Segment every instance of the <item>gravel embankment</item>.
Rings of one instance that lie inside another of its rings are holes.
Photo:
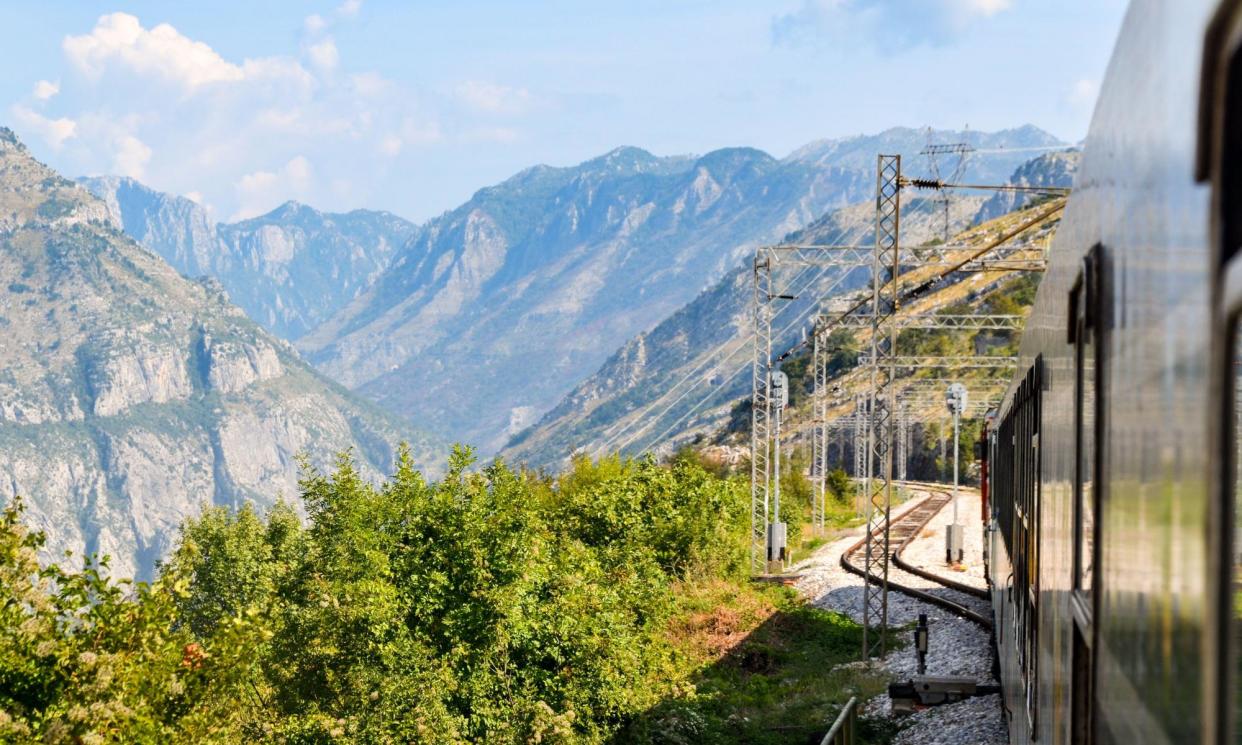
[[[946,611],[891,590],[888,597],[889,627],[913,626],[921,612],[927,614],[930,630],[927,672],[933,675],[968,675],[985,684],[992,684],[992,652],[987,631]],[[923,745],[934,743],[981,745],[1007,742],[1007,732],[998,696],[993,695],[898,717],[904,729],[895,742]],[[944,527],[952,518],[952,505],[941,510],[902,555],[911,564],[933,571],[942,571],[961,582],[983,586],[982,543],[978,492],[963,489],[959,495],[959,519],[966,527],[964,539],[965,572],[952,571],[944,566]],[[840,568],[840,554],[863,534],[860,528],[823,547],[791,570],[802,575],[796,586],[818,606],[842,612],[862,622],[863,580]],[[987,604],[890,566],[890,579],[915,588],[928,589],[987,613]],[[889,655],[883,665],[894,680],[905,680],[917,673],[917,658],[911,643]],[[894,716],[888,696],[880,696],[865,708],[868,716]],[[893,520],[908,507],[894,511]]]

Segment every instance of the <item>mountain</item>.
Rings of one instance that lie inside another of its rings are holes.
[[[88,177],[78,181],[105,202],[112,222],[137,241],[163,257],[185,276],[213,276],[221,282],[232,298],[252,318],[284,339],[296,340],[350,302],[385,269],[398,249],[418,234],[417,226],[388,212],[357,210],[342,214],[324,213],[292,200],[263,216],[231,224],[215,224],[204,208],[189,199],[156,191],[130,178]]]
[[[327,323],[298,340],[299,349],[323,371],[400,415],[415,416],[442,436],[470,441],[490,453],[553,406],[625,341],[652,327],[714,283],[761,243],[772,242],[830,210],[871,199],[874,189],[874,154],[881,145],[918,151],[928,139],[928,132],[912,129],[810,145],[781,160],[754,149],[730,148],[698,157],[658,157],[637,148],[621,148],[571,168],[538,166],[476,194],[468,203],[428,223],[374,285]],[[976,174],[1008,173],[1027,156],[998,147],[1041,148],[1057,140],[1033,127],[994,135],[970,134],[993,151],[975,158]],[[930,133],[937,140],[957,133]]]
[[[1010,177],[1009,183],[1019,186],[1064,187],[1072,187],[1074,177],[1081,163],[1082,151],[1077,149],[1067,149],[1059,151],[1046,153],[1019,166]],[[997,192],[982,206],[976,218],[976,222],[982,222],[1021,208],[1035,199],[1036,195],[1020,192]]]
[[[754,293],[752,261],[747,260],[656,326],[630,340],[529,429],[515,436],[501,453],[506,459],[539,467],[559,468],[573,452],[640,452],[661,448],[673,439],[684,440],[688,433],[715,428],[729,415],[729,406],[750,394]],[[773,350],[777,352],[796,344],[807,330],[821,298],[844,295],[868,285],[870,269],[824,270],[791,265],[776,270],[772,292],[795,298],[776,302],[772,325]],[[786,236],[783,242],[804,245],[870,245],[875,205],[863,203],[832,211],[806,228]],[[940,206],[929,199],[914,198],[902,210],[903,239],[920,243],[937,238],[942,227]],[[956,231],[968,225],[984,198],[970,196],[951,201],[951,229]]]
[[[746,260],[711,287],[649,331],[637,334],[531,427],[514,437],[500,453],[505,458],[539,467],[559,467],[572,452],[637,452],[666,449],[675,441],[685,441],[689,433],[711,431],[731,415],[730,406],[750,395],[753,327],[753,269]],[[778,271],[773,293],[795,295],[795,300],[778,302],[773,320],[773,349],[778,352],[796,344],[807,328],[819,298],[843,297],[869,283],[869,270],[804,272],[797,266]],[[874,203],[868,202],[830,211],[801,230],[784,237],[787,243],[810,245],[839,244],[869,246],[874,240]],[[1019,209],[1029,201],[1024,195],[1001,191],[989,198],[975,192],[962,192],[950,197],[950,234]],[[1001,184],[1070,186],[1079,156],[1076,151],[1046,153],[1018,165]],[[941,203],[906,192],[901,223],[903,243],[916,245],[943,239],[944,223]]]
[[[319,467],[330,465],[338,452],[350,447],[364,475],[391,471],[396,443],[407,438],[419,463],[439,458],[438,445],[318,374],[287,344],[250,321],[214,280],[193,282],[115,228],[109,205],[35,160],[10,130],[0,129],[0,318],[5,365],[0,373],[0,502],[24,497],[32,527],[48,531],[50,556],[68,550],[109,554],[115,575],[147,577],[176,534],[180,522],[206,504],[272,503],[279,495],[296,495],[299,452]]]
[[[814,141],[793,152],[788,159],[805,163],[863,170],[875,174],[877,153],[902,155],[902,172],[908,176],[934,176],[930,157],[921,153],[928,145],[966,144],[975,150],[966,156],[962,176],[964,182],[988,184],[1006,183],[1014,168],[1031,158],[1035,151],[1066,147],[1065,143],[1037,127],[1029,125],[992,132],[965,130],[936,130],[894,127],[877,134]],[[958,165],[959,156],[950,154],[937,155],[935,172],[947,180]]]

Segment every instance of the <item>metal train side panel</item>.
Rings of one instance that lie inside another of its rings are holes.
[[[1071,602],[1076,521],[1076,357],[1067,337],[1069,297],[1087,251],[1098,244],[1106,261],[1109,290],[1104,302],[1108,319],[1099,353],[1104,366],[1100,399],[1102,465],[1092,488],[1101,490],[1098,517],[1100,528],[1093,621],[1096,743],[1196,742],[1202,740],[1203,626],[1207,603],[1207,465],[1204,457],[1208,411],[1209,298],[1208,191],[1193,181],[1200,48],[1213,3],[1202,0],[1134,0],[1111,60],[1084,150],[1084,159],[1022,342],[1020,371],[1042,358],[1045,371],[1040,437],[1040,478],[1037,565],[1039,582],[1036,714],[1033,724],[1022,714],[1014,632],[1014,604],[1007,578],[1021,557],[1008,555],[994,533],[990,539],[999,648],[1013,743],[1071,742],[1073,608]]]

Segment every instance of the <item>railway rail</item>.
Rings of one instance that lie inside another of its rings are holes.
[[[922,501],[891,522],[889,529],[892,564],[902,571],[936,583],[948,589],[982,599],[988,599],[987,592],[915,567],[900,559],[900,554],[923,529],[951,500],[950,492],[919,484],[930,493]],[[990,618],[958,602],[893,580],[890,576],[887,582],[889,588],[948,611],[989,630],[992,626]],[[844,570],[864,578],[866,572],[855,561],[861,562],[866,545],[865,535],[841,554],[840,564]],[[883,551],[881,530],[873,535],[880,539],[872,543],[872,551]],[[883,582],[885,578],[872,574],[872,581]]]

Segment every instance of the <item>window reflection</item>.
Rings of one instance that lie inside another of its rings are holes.
[[[1095,370],[1096,352],[1095,333],[1084,321],[1079,327],[1077,405],[1078,447],[1077,481],[1079,519],[1077,529],[1078,573],[1076,587],[1084,592],[1091,591],[1093,579],[1093,550],[1095,511],[1094,497],[1095,437]]]

